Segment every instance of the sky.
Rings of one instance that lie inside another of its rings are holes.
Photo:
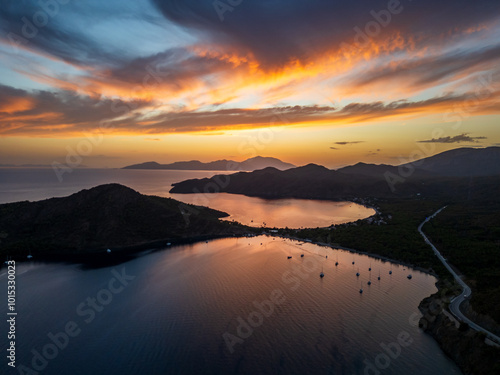
[[[258,155],[275,157],[299,165],[315,163],[334,168],[359,162],[399,164],[457,147],[500,146],[500,1],[430,0],[301,0],[106,0],[3,0],[0,10],[0,165],[47,164],[59,163],[73,167],[119,167],[152,160],[162,163],[195,159],[207,162],[219,159],[244,160]]]

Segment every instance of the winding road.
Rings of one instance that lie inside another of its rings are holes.
[[[483,328],[469,319],[461,312],[460,307],[463,301],[470,298],[472,293],[471,289],[452,268],[447,261],[430,241],[427,236],[423,233],[422,229],[423,225],[432,219],[444,209],[448,206],[444,206],[428,217],[419,225],[418,230],[424,239],[426,243],[430,245],[436,255],[443,264],[453,276],[456,281],[462,288],[462,293],[450,301],[449,309],[454,316],[461,321],[466,323],[475,330],[486,334],[488,338],[500,344],[500,337]]]

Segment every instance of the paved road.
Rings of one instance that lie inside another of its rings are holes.
[[[452,314],[462,322],[466,322],[469,326],[477,331],[483,332],[492,340],[500,344],[500,337],[483,328],[466,317],[460,310],[460,306],[463,301],[471,297],[471,289],[452,268],[447,261],[425,235],[422,230],[423,225],[432,219],[443,210],[447,207],[445,206],[438,210],[432,215],[428,217],[419,225],[418,230],[423,237],[426,243],[430,245],[436,255],[453,276],[456,281],[462,288],[462,293],[458,296],[451,300],[449,308]]]

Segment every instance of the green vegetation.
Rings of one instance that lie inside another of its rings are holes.
[[[491,316],[496,322],[500,324],[500,306],[499,302],[500,288],[500,202],[489,201],[469,203],[451,204],[423,228],[432,241],[457,269],[467,277],[467,281],[473,290],[471,303],[474,310],[478,313]]]

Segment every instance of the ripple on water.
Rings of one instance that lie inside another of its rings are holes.
[[[382,352],[381,343],[394,342],[402,331],[408,332],[413,341],[410,347],[402,349],[401,355],[390,363],[384,374],[459,374],[458,368],[445,357],[432,339],[409,324],[409,318],[417,312],[420,300],[435,291],[435,278],[413,270],[413,280],[408,280],[402,266],[392,265],[393,275],[389,277],[390,264],[367,256],[306,244],[299,246],[297,241],[278,241],[263,236],[247,239],[224,239],[176,247],[137,258],[115,268],[125,267],[127,273],[137,277],[90,323],[86,325],[74,311],[79,302],[101,290],[112,276],[110,268],[88,269],[56,264],[40,265],[20,277],[19,283],[23,291],[19,298],[18,307],[27,316],[36,316],[36,320],[26,322],[28,330],[19,331],[18,349],[20,363],[30,363],[29,352],[34,347],[40,349],[47,341],[47,333],[59,331],[69,319],[77,321],[83,330],[57,358],[51,361],[44,374],[81,373],[131,374],[136,373],[176,373],[264,374],[285,373],[296,374],[315,373],[362,374],[366,361],[372,361]],[[281,290],[285,300],[263,319],[261,324],[230,353],[223,337],[225,331],[236,335],[238,324],[258,308],[253,303],[268,300],[273,290]],[[367,286],[370,263],[372,268],[372,286]],[[361,280],[364,284],[364,294],[358,294]],[[375,280],[380,269],[382,280]],[[318,277],[322,267],[325,278]],[[355,276],[358,266],[361,276]],[[339,266],[334,266],[338,255]]]

